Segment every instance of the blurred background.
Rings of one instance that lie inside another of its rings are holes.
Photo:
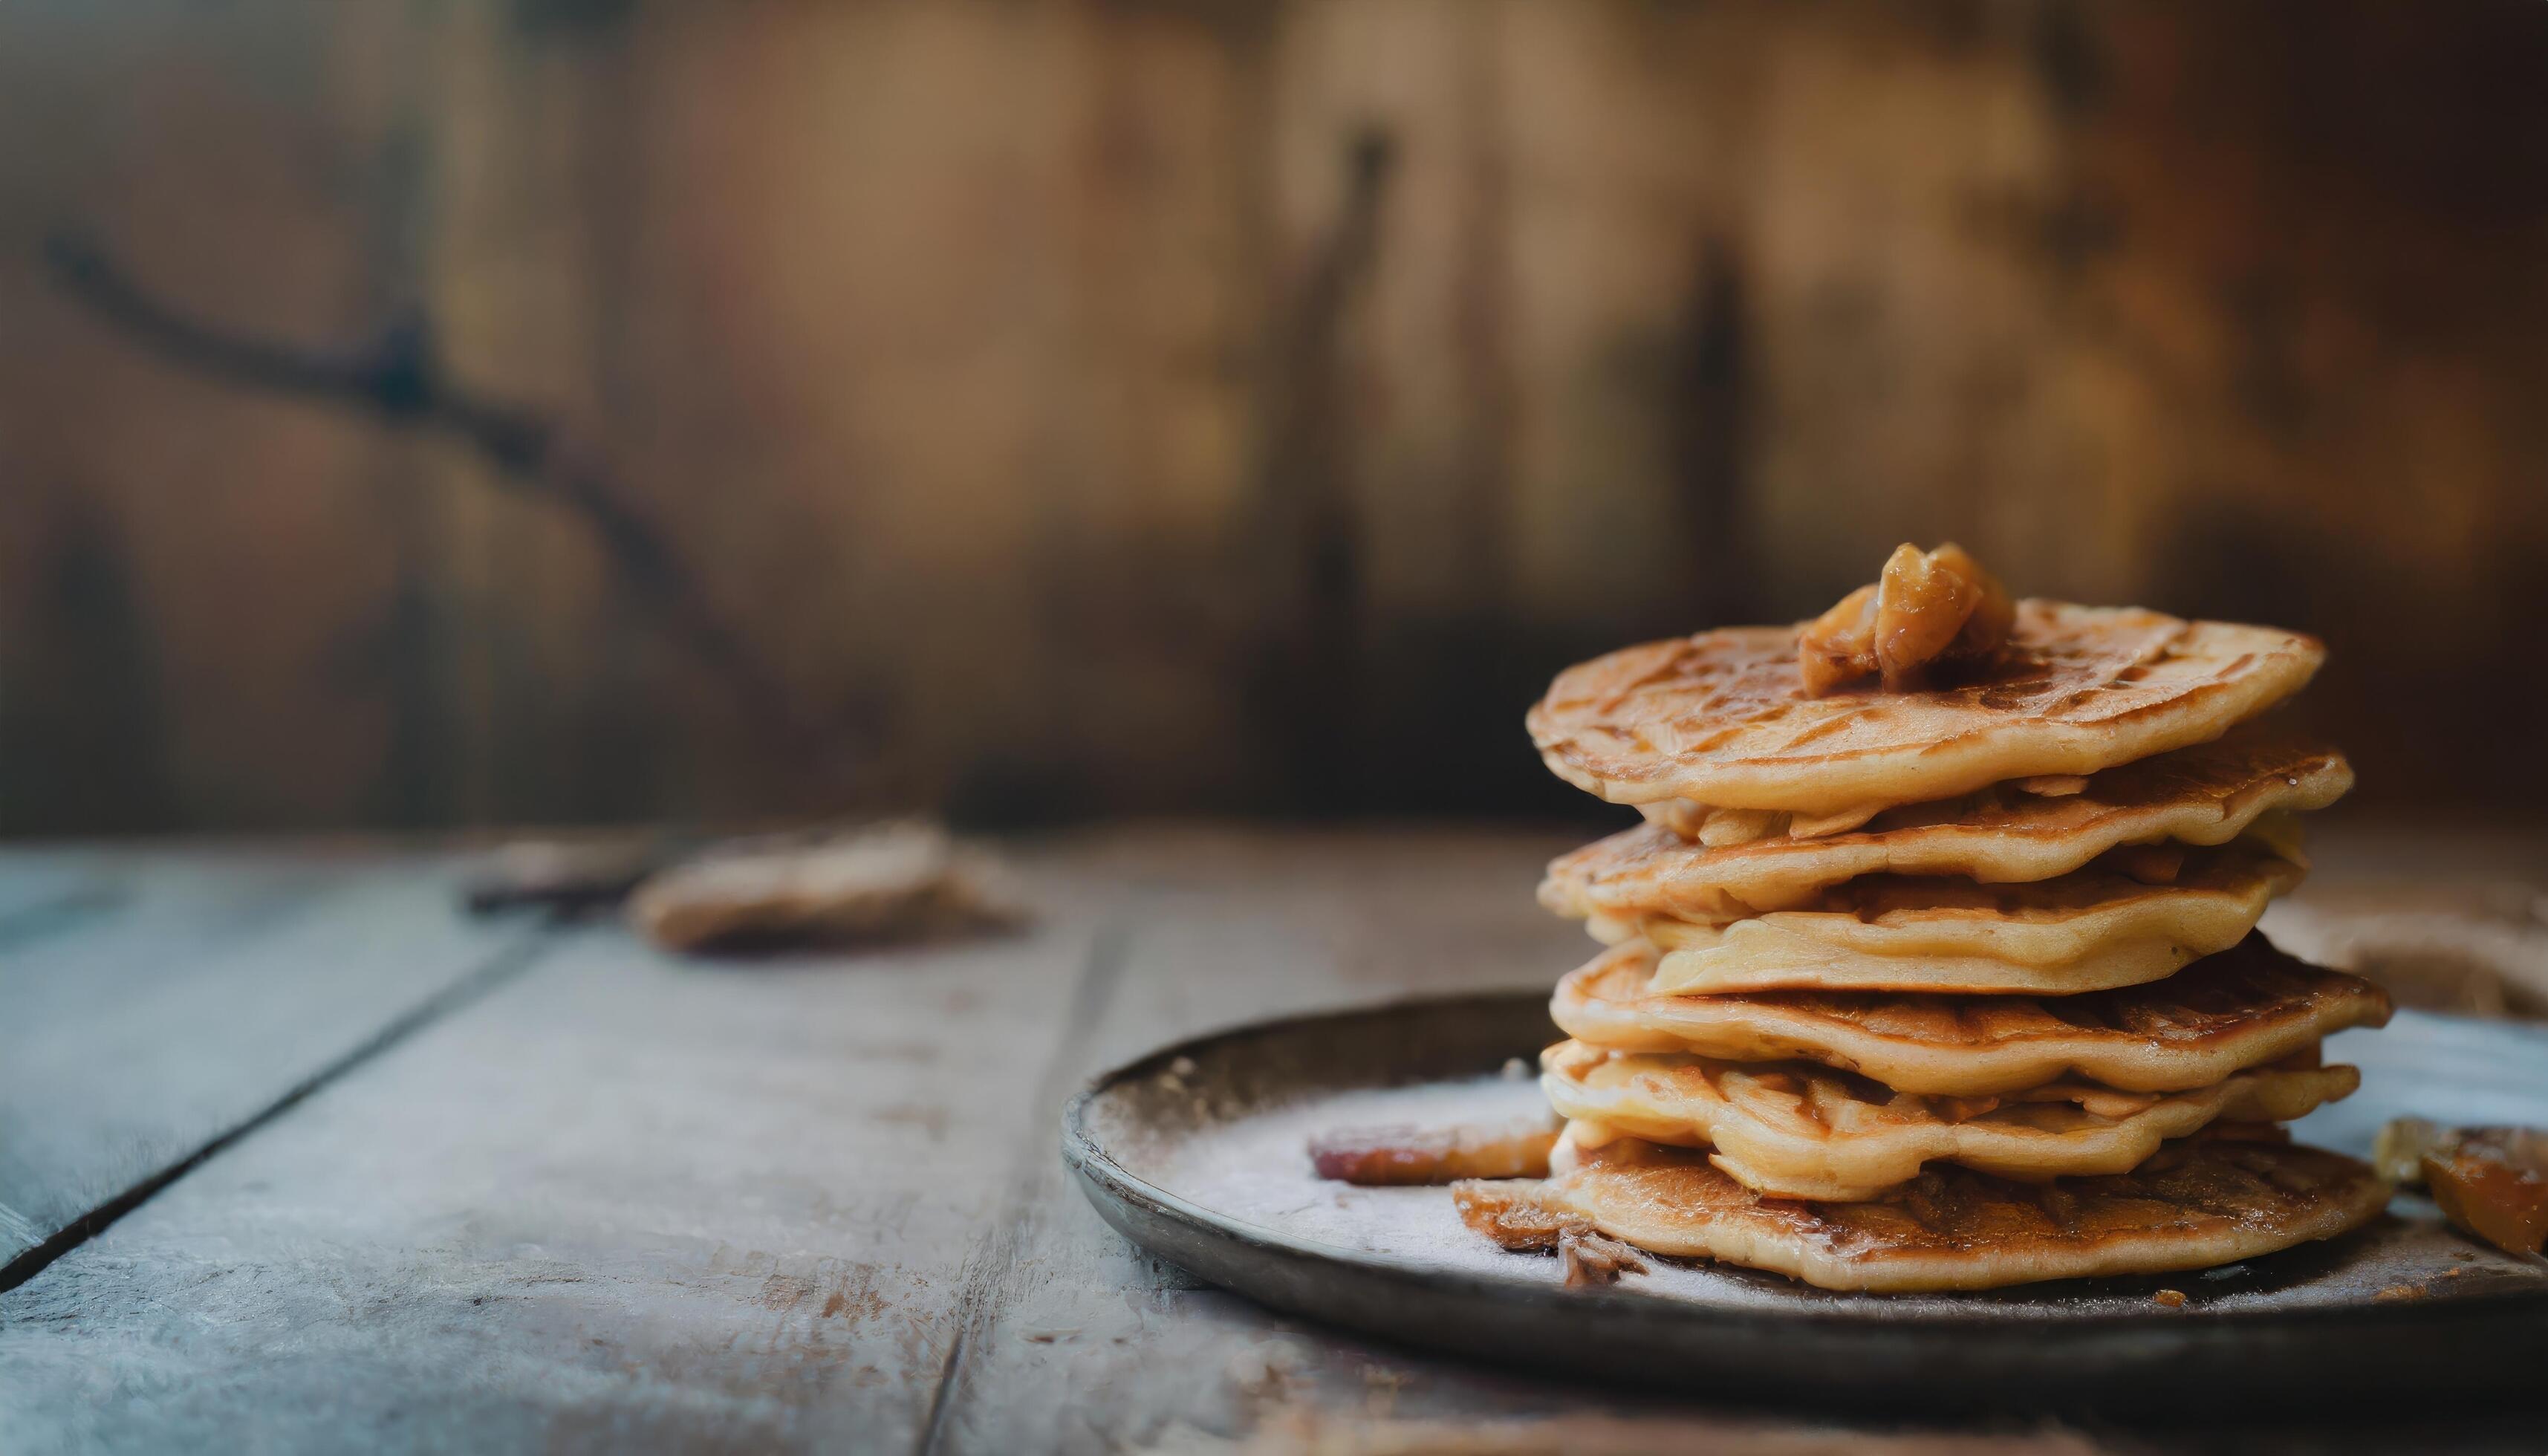
[[[1537,767],[1519,714],[1565,662],[1645,636],[1812,613],[1867,579],[1896,541],[1961,540],[2021,592],[2269,621],[2322,633],[2335,659],[2302,709],[2354,753],[2367,802],[2415,811],[2535,816],[2548,802],[2548,5],[2521,3],[1850,4],[1334,0],[1330,3],[682,3],[606,0],[21,0],[0,9],[0,836],[704,820],[926,809],[996,827],[1121,815],[1562,815],[1587,808]]]

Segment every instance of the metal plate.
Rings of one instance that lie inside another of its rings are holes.
[[[1203,1278],[1275,1307],[1405,1341],[1529,1368],[1725,1394],[1895,1408],[2256,1410],[2259,1406],[2351,1404],[2390,1396],[2530,1398],[2548,1316],[2548,1260],[2512,1258],[2448,1230],[2423,1199],[2402,1195],[2383,1222],[2347,1237],[2201,1273],[2045,1284],[1970,1295],[1839,1295],[1732,1266],[1667,1260],[1606,1290],[1567,1290],[1552,1257],[1505,1254],[1463,1228],[1442,1188],[1365,1189],[1317,1180],[1304,1150],[1313,1131],[1347,1124],[1491,1120],[1542,1105],[1533,1079],[1499,1073],[1511,1057],[1531,1058],[1551,1035],[1543,996],[1504,995],[1429,1001],[1264,1024],[1169,1047],[1100,1078],[1065,1110],[1062,1155],[1102,1217],[1133,1240]],[[2330,1038],[2326,1056],[2362,1067],[2363,1091],[2296,1126],[2301,1139],[2361,1154],[2390,1116],[2548,1127],[2548,1033],[2501,1024],[2402,1012],[2387,1030]],[[2186,1293],[2182,1309],[2153,1302],[2160,1287]]]

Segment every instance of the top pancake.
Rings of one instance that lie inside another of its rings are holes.
[[[2341,754],[2267,724],[2249,723],[2218,740],[2100,772],[2075,793],[2050,797],[2004,783],[1948,801],[1902,806],[1877,815],[1861,831],[1810,838],[1781,835],[1713,848],[1691,843],[1658,825],[1639,826],[1560,857],[1549,867],[1540,898],[1563,915],[1665,914],[1709,921],[1802,904],[1823,887],[1866,874],[1959,875],[1990,883],[2041,881],[2079,868],[2113,847],[2171,840],[2200,845],[2227,844],[2267,813],[2320,809],[2350,788],[2353,774]]]
[[[2324,657],[2321,645],[2306,635],[2261,627],[2182,619],[2138,608],[2096,608],[2033,599],[2020,603],[2003,664],[1976,681],[1922,691],[1890,692],[1868,687],[1807,697],[1797,664],[1797,627],[1736,627],[1631,647],[1567,669],[1527,715],[1527,726],[1553,773],[1606,799],[1631,804],[1681,797],[1715,806],[1823,814],[1951,798],[2004,779],[2052,774],[2085,774],[2215,738],[2304,686]]]

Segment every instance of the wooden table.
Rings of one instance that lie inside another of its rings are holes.
[[[1161,827],[1012,847],[1043,916],[1030,935],[922,949],[705,961],[661,956],[611,922],[569,927],[457,913],[458,856],[352,848],[60,850],[0,855],[0,1449],[270,1450],[1640,1450],[1686,1445],[1779,1451],[2184,1449],[2188,1435],[1993,1420],[1956,1431],[1893,1429],[1567,1385],[1390,1348],[1274,1316],[1141,1255],[1106,1228],[1065,1182],[1054,1152],[1058,1104],[1085,1076],[1172,1038],[1269,1015],[1453,989],[1547,985],[1586,952],[1581,931],[1538,910],[1530,888],[1561,837],[1472,830],[1275,834]],[[2418,841],[2424,873],[2479,866],[2548,885],[2548,841]],[[2394,1446],[2400,1431],[2204,1431],[2222,1447]],[[2453,1434],[2535,1451],[2540,1422],[2502,1416]],[[2375,871],[2403,839],[2363,837],[2345,863]]]

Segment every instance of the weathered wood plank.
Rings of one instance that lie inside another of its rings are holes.
[[[1963,539],[2021,590],[2290,622],[2338,649],[2306,708],[2360,756],[2365,793],[2399,805],[2548,805],[2535,677],[2502,667],[2540,608],[2548,509],[2534,381],[2548,370],[2546,9],[2522,4],[1807,5],[1285,0],[1085,6],[269,0],[250,5],[0,6],[0,136],[23,137],[0,185],[0,830],[795,813],[830,789],[657,634],[592,532],[468,449],[181,364],[105,325],[42,266],[48,234],[92,231],[148,291],[225,327],[349,357],[417,322],[451,383],[567,424],[812,714],[852,704],[856,802],[1156,813],[1314,799],[1452,810],[1557,803],[1513,734],[1512,714],[1568,654],[1732,617],[1779,621],[1828,605],[1901,540]]]
[[[458,917],[447,876],[419,861],[388,873],[362,864],[272,856],[244,862],[220,857],[98,854],[81,866],[61,896],[21,915],[30,935],[0,950],[0,1268],[25,1255],[251,1120],[409,1014],[523,943],[526,931],[472,924]]]
[[[2156,1450],[2186,1440],[2056,1428],[1906,1433],[1725,1410],[1464,1365],[1277,1317],[1148,1260],[1104,1227],[1063,1179],[1052,1146],[1057,1102],[1082,1076],[1170,1039],[1260,1017],[1461,988],[1545,985],[1590,944],[1533,905],[1528,887],[1561,839],[1473,833],[1242,834],[1146,830],[1082,841],[1031,859],[1029,879],[1053,913],[1034,937],[931,949],[731,962],[671,962],[600,927],[270,1121],[0,1302],[0,1445],[131,1448],[390,1449],[1378,1450]],[[2211,1432],[2213,1448],[2401,1445],[2398,1430]],[[2340,843],[2329,860],[2379,861]]]
[[[1171,1037],[1261,1015],[1486,984],[1538,985],[1585,950],[1578,933],[1532,908],[1526,890],[1552,842],[1442,835],[1258,837],[1155,832],[1100,842],[1046,868],[1046,897],[1092,907],[1135,896],[1121,931],[1101,935],[1086,907],[1039,943],[871,957],[710,966],[667,964],[605,931],[294,1110],[0,1303],[0,1419],[38,1439],[125,1446],[217,1445],[248,1429],[279,1450],[344,1445],[1081,1450],[1196,1440],[1544,1437],[1620,1449],[1694,1436],[1789,1439],[1776,1423],[1724,1420],[1381,1348],[1277,1318],[1151,1263],[1103,1228],[1060,1179],[1050,1143],[1055,1105],[1086,1072]]]
[[[1577,1386],[1558,1385],[1363,1341],[1265,1311],[1147,1258],[1103,1225],[1066,1180],[1046,1136],[1020,1176],[1010,1228],[965,1294],[970,1317],[932,1445],[944,1451],[1113,1450],[1161,1444],[1254,1442],[1272,1449],[1328,1439],[1354,1450],[1357,1429],[1385,1447],[1392,1431],[1418,1440],[1539,1440],[1543,1447],[1650,1448],[1659,1441],[1782,1439],[1792,1428]],[[1543,988],[1592,950],[1581,930],[1538,909],[1529,890],[1560,839],[1477,834],[1236,836],[1151,834],[1097,848],[1090,859],[1142,891],[1121,967],[1087,1037],[1063,1050],[1078,1079],[1168,1041],[1231,1023],[1399,996],[1497,987]],[[1047,1131],[1058,1113],[1057,1095],[1040,1111]]]
[[[1052,919],[1035,936],[930,949],[719,963],[664,959],[609,926],[579,934],[518,979],[310,1097],[0,1302],[0,1423],[34,1441],[148,1448],[376,1449],[903,1449],[918,1439],[955,1335],[956,1295],[1028,1143],[1047,1144],[1036,1094],[1097,944],[1095,897],[1067,884]]]

